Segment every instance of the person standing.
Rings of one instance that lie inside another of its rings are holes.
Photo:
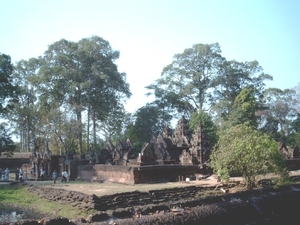
[[[6,167],[5,174],[5,180],[8,181],[9,179],[10,170],[7,168]]]
[[[53,182],[56,183],[57,177],[57,173],[55,169],[52,174]]]
[[[66,182],[67,180],[68,174],[65,169],[62,173],[62,182]]]
[[[27,170],[25,168],[24,173],[24,175],[23,178],[25,182],[27,179]]]
[[[19,168],[17,168],[15,174],[15,180],[18,181],[19,177]]]
[[[45,171],[44,169],[41,169],[41,177],[42,181],[44,181]]]

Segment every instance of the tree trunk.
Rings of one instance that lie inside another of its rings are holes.
[[[90,144],[89,139],[90,135],[90,131],[89,126],[90,128],[89,124],[90,126],[90,104],[88,104],[88,108],[87,123],[87,147],[88,151],[90,148]]]
[[[96,129],[96,124],[95,111],[93,111],[93,139],[94,145],[93,149],[96,149],[97,144]]]
[[[77,117],[78,131],[78,135],[79,147],[78,145],[80,152],[80,154],[83,154],[83,150],[82,137],[82,122],[81,118],[82,120],[81,116],[82,118],[81,112],[78,108],[76,111]]]

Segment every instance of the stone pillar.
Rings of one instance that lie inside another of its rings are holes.
[[[34,172],[35,176],[35,180],[37,180],[39,175],[39,163],[35,163],[35,168]]]
[[[51,164],[49,161],[48,163],[47,167],[48,165],[48,169],[47,173],[48,177],[51,177],[52,172],[51,169]]]

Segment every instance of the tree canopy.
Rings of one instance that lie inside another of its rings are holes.
[[[6,111],[6,107],[10,107],[10,101],[16,101],[16,95],[18,90],[16,86],[13,83],[13,79],[12,75],[13,71],[13,66],[11,62],[11,59],[9,55],[1,54],[0,52],[0,114],[2,114]]]
[[[11,59],[9,55],[1,54],[0,55],[0,112],[1,118],[5,118],[7,116],[8,110],[6,109],[11,109],[12,107],[12,103],[17,101],[16,95],[18,90],[17,85],[16,87],[13,83],[13,79],[12,75],[13,71],[13,66],[11,62]],[[11,138],[10,134],[8,133],[7,124],[3,123],[0,120],[0,153],[5,152],[10,155],[15,149],[15,146],[13,141]]]
[[[65,152],[69,150],[70,146],[78,145],[79,152],[83,154],[83,136],[86,132],[83,116],[87,115],[87,120],[88,140],[91,138],[89,133],[90,121],[93,121],[93,129],[96,129],[96,123],[105,122],[111,113],[116,113],[116,109],[122,110],[126,99],[130,97],[129,85],[126,81],[126,74],[118,71],[117,65],[115,63],[119,56],[119,52],[112,49],[109,42],[97,36],[91,36],[93,37],[81,39],[78,43],[62,39],[50,45],[42,56],[28,60],[22,60],[17,63],[14,75],[16,80],[20,85],[22,91],[19,96],[22,101],[17,105],[15,113],[18,116],[13,120],[21,129],[25,141],[28,148],[40,150],[44,145],[37,145],[39,138],[58,146],[63,147]]]
[[[212,80],[218,75],[219,68],[225,59],[221,55],[221,50],[218,43],[213,44],[196,44],[192,46],[192,48],[185,49],[183,53],[174,55],[174,58],[172,63],[164,68],[161,75],[162,77],[153,84],[146,87],[147,89],[152,90],[157,98],[167,97],[167,99],[172,101],[179,112],[183,112],[189,115],[195,110],[193,109],[204,110],[205,104],[209,102],[211,96],[210,89]]]
[[[127,112],[125,107],[126,101],[131,95],[129,85],[126,81],[126,74],[119,71],[116,62],[119,57],[119,51],[114,50],[106,40],[96,35],[76,42],[62,39],[49,45],[44,54],[38,57],[19,61],[13,66],[10,61],[10,56],[1,54],[0,86],[0,114],[4,112],[10,126],[20,138],[20,145],[21,151],[42,151],[48,143],[54,154],[65,154],[68,150],[73,149],[82,154],[92,146],[95,150],[104,143],[103,138],[114,140],[127,138],[131,138],[133,144],[137,143],[137,151],[141,150],[142,143],[150,141],[151,135],[160,135],[167,124],[172,129],[175,121],[184,115],[190,122],[190,126],[193,130],[201,122],[208,133],[213,144],[218,142],[218,130],[225,131],[239,125],[248,125],[270,135],[275,141],[285,141],[292,145],[299,143],[299,121],[300,89],[291,90],[269,89],[265,90],[265,81],[272,80],[272,76],[265,73],[257,61],[239,62],[235,60],[228,60],[222,56],[221,48],[218,43],[208,44],[196,44],[180,53],[175,54],[171,63],[163,68],[160,78],[147,86],[149,93],[155,96],[154,101],[147,103],[132,114]]]

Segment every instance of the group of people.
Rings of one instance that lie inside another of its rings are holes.
[[[0,168],[1,181],[8,181],[9,179],[10,170],[7,168],[4,170],[3,170]]]
[[[26,181],[27,173],[26,175],[26,170],[24,170],[21,168],[17,168],[15,172],[15,180],[17,181],[24,182],[25,179]],[[0,167],[0,177],[1,181],[9,181],[9,178],[10,170],[7,168],[4,170],[3,171]],[[68,174],[65,169],[62,173],[61,183],[62,182],[66,182],[68,177]],[[55,184],[58,178],[58,174],[56,170],[54,170],[52,174],[52,179]],[[46,172],[45,171],[44,169],[41,169],[40,174],[41,180],[44,181]]]
[[[65,169],[62,173],[62,177],[61,182],[66,182],[67,180],[68,174]],[[54,183],[56,183],[57,177],[58,179],[58,174],[56,170],[54,170],[52,174],[52,178]]]
[[[15,180],[17,181],[24,182],[24,179],[25,181],[27,176],[26,169],[24,172],[22,168],[17,168],[15,174]]]

